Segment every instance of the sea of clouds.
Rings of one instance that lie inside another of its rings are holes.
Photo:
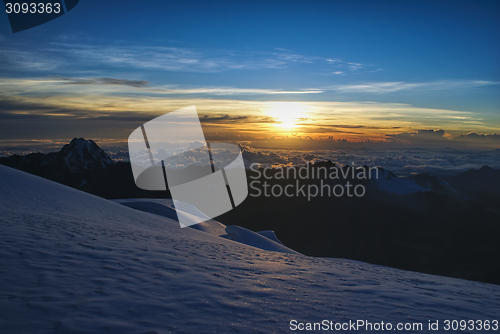
[[[443,176],[453,175],[471,169],[478,169],[485,165],[500,170],[500,149],[484,150],[441,148],[437,149],[423,148],[414,148],[408,149],[402,148],[384,149],[362,148],[354,148],[338,150],[326,150],[308,151],[253,148],[249,146],[240,145],[246,167],[249,168],[253,163],[266,167],[274,166],[278,167],[289,166],[296,166],[323,161],[331,161],[341,166],[345,165],[382,167],[400,176],[407,176],[412,174],[427,173]],[[175,160],[170,160],[171,168],[182,168],[197,163],[199,157],[203,156],[207,153],[202,149],[198,149],[185,154],[177,156]],[[220,159],[216,162],[221,165],[228,165],[234,158],[234,151],[216,155]],[[128,152],[123,150],[109,151],[110,156],[115,160],[128,161]],[[144,159],[148,159],[148,155],[143,155]],[[227,157],[225,162],[223,157]]]
[[[489,166],[495,169],[500,169],[500,148],[491,149],[436,147],[437,148],[408,146],[404,145],[389,147],[384,147],[380,145],[350,145],[343,148],[331,149],[308,150],[277,149],[256,147],[246,144],[239,144],[247,169],[253,164],[258,164],[264,167],[277,166],[294,166],[323,161],[331,161],[341,166],[346,165],[380,167],[391,171],[400,176],[422,173],[429,173],[441,176],[453,175],[471,169],[478,169],[485,165]],[[206,148],[193,149],[187,145],[187,152],[177,151],[175,156],[168,159],[169,168],[178,169],[194,164],[206,163]],[[24,155],[34,152],[41,152],[45,153],[59,151],[63,143],[49,143],[40,144],[26,143],[25,145],[5,146],[0,149],[0,156],[8,156],[14,154]],[[95,141],[114,161],[130,161],[127,143],[111,143]],[[234,151],[222,151],[215,155],[217,165],[222,166],[229,164],[235,157]],[[133,152],[134,156],[142,158],[145,162],[149,161],[149,152]],[[162,156],[171,154],[163,152]]]

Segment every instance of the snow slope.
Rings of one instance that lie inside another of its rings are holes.
[[[500,286],[409,272],[342,259],[313,258],[300,255],[266,251],[190,228],[181,229],[178,223],[167,218],[133,209],[0,165],[0,333],[289,333],[289,320],[316,321],[327,319],[338,322],[361,319],[377,322],[393,322],[456,319],[492,319],[500,314]]]
[[[172,219],[177,220],[177,215],[183,215],[185,219],[191,220],[197,224],[188,226],[188,227],[214,235],[219,236],[261,249],[286,253],[301,254],[283,245],[276,236],[273,231],[266,231],[254,232],[239,226],[227,226],[217,221],[211,219],[198,223],[204,215],[200,212],[200,216],[193,216],[190,214],[176,209],[172,199],[148,199],[118,199],[113,201],[132,208],[151,213]]]

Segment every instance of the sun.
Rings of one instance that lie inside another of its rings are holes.
[[[280,122],[275,125],[284,129],[291,129],[296,128],[301,126],[298,123],[307,117],[308,112],[307,108],[303,103],[297,102],[277,102],[270,105],[267,112],[269,116],[273,118],[278,122]]]

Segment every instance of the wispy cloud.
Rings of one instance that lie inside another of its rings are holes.
[[[359,63],[310,55],[301,54],[287,49],[277,48],[270,50],[234,50],[145,45],[120,43],[104,44],[94,41],[90,41],[86,43],[71,43],[59,41],[48,41],[44,43],[30,43],[30,47],[13,43],[6,43],[0,51],[0,68],[22,71],[47,71],[58,70],[67,71],[69,64],[75,72],[80,71],[94,70],[100,66],[105,66],[107,70],[125,68],[129,70],[157,70],[175,72],[198,72],[205,73],[235,70],[284,69],[299,65],[308,65],[322,66],[327,74],[337,71],[348,72],[358,70],[365,66]]]
[[[266,95],[289,94],[314,94],[323,93],[323,91],[318,89],[300,90],[286,90],[264,89],[246,88],[224,87],[214,87],[192,88],[182,88],[174,86],[167,86],[164,88],[159,88],[150,91],[165,94],[178,94],[182,95],[193,94],[225,95],[235,95],[240,94],[244,95],[248,94],[253,95]]]
[[[41,52],[34,52],[31,50],[10,49],[3,45],[0,49],[0,68],[12,70],[31,71],[51,71],[62,65],[62,64],[48,54]]]
[[[255,68],[259,65],[263,67],[278,67],[284,64],[276,59],[261,59],[260,64],[254,61],[250,62],[241,62],[235,61],[236,56],[226,56],[183,48],[171,47],[147,46],[136,46],[132,45],[122,46],[85,45],[73,44],[60,44],[58,43],[53,45],[52,50],[57,52],[69,54],[75,58],[88,59],[110,66],[121,67],[129,66],[127,67],[146,69],[158,69],[168,71],[205,72],[215,72],[229,69],[246,68]]]
[[[141,80],[133,80],[114,78],[74,78],[52,77],[54,78],[14,79],[3,79],[0,83],[0,94],[13,94],[30,93],[57,95],[82,95],[95,94],[99,95],[110,94],[119,94],[128,93],[148,95],[245,95],[315,94],[323,93],[321,89],[288,90],[248,88],[230,87],[198,87],[175,85],[169,85],[151,86],[149,81]]]
[[[148,80],[134,80],[114,78],[72,78],[54,77],[43,79],[4,79],[0,86],[3,87],[3,92],[11,92],[18,91],[33,92],[54,91],[56,86],[59,86],[59,91],[65,93],[75,90],[64,85],[81,85],[87,87],[79,89],[81,94],[123,92],[123,88],[117,86],[128,87],[133,90],[126,91],[143,94],[164,95],[242,95],[269,95],[320,94],[331,91],[344,93],[373,94],[385,94],[401,92],[448,91],[458,91],[473,88],[500,84],[500,82],[480,80],[467,80],[423,82],[419,83],[390,82],[367,83],[348,85],[338,85],[325,87],[305,89],[289,90],[258,88],[249,88],[218,86],[195,87],[184,85],[169,85],[151,86]]]
[[[0,51],[1,66],[5,68],[14,67],[19,70],[44,71],[64,68],[69,63],[84,68],[90,64],[110,66],[115,68],[144,69],[183,72],[219,72],[229,70],[269,69],[281,69],[296,63],[311,63],[318,60],[313,57],[309,57],[286,51],[257,52],[253,51],[239,52],[224,50],[210,50],[155,46],[135,45],[108,45],[56,43],[49,43],[48,46],[42,46],[38,48],[22,49],[12,46]]]
[[[374,82],[354,84],[329,86],[330,87],[323,88],[335,91],[347,93],[367,93],[384,94],[404,91],[409,92],[436,91],[452,91],[492,85],[498,85],[500,82],[495,81],[477,80],[440,80],[442,81],[422,82],[418,83],[400,82]]]
[[[355,62],[351,62],[339,59],[333,59],[327,58],[323,60],[331,66],[336,69],[338,69],[331,73],[336,74],[344,74],[349,71],[356,71],[366,67],[366,65],[359,63]]]

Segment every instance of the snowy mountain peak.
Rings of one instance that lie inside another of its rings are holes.
[[[423,174],[418,174],[408,177],[408,180],[412,180],[422,187],[430,189],[436,192],[442,192],[450,194],[457,194],[456,190],[452,187],[446,182],[437,176],[426,173],[421,173]]]
[[[83,138],[73,138],[69,144],[65,145],[66,148],[66,146],[74,148],[82,149],[84,148],[88,150],[99,150],[99,148],[96,143],[92,140],[87,140]]]
[[[378,173],[372,172],[372,183],[377,188],[384,191],[402,195],[418,192],[432,191],[435,192],[443,192],[454,195],[458,193],[446,182],[434,175],[424,173],[410,176],[405,178],[401,178],[389,171],[385,170],[382,168],[378,168]]]
[[[60,152],[64,155],[64,159],[71,172],[75,172],[82,169],[82,168],[86,170],[96,168],[105,168],[113,162],[99,146],[94,141],[81,138],[74,138],[70,143],[65,145]]]
[[[373,171],[372,174],[372,183],[377,188],[384,191],[401,195],[406,194],[414,193],[420,191],[427,191],[431,189],[423,187],[413,180],[399,178],[391,172],[379,167],[378,172],[376,177]]]

